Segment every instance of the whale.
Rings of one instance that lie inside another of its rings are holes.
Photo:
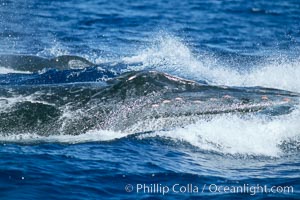
[[[187,125],[202,120],[209,120],[215,116],[233,114],[242,116],[259,115],[269,117],[291,113],[299,103],[299,93],[270,88],[258,87],[232,87],[220,85],[212,85],[185,79],[161,72],[155,71],[129,71],[105,81],[105,85],[96,82],[64,84],[8,85],[0,86],[0,134],[5,135],[27,133],[33,133],[43,135],[68,134],[77,135],[93,130],[108,130],[128,132],[132,133],[170,129]]]
[[[33,55],[11,54],[0,54],[0,67],[2,67],[12,69],[18,71],[37,72],[45,68],[54,68],[60,70],[75,68],[82,68],[95,65],[95,64],[82,57],[73,55],[64,55],[52,58],[46,58],[38,56]]]

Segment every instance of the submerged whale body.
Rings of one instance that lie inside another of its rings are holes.
[[[285,114],[291,112],[299,100],[299,94],[281,90],[258,87],[230,87],[209,85],[172,76],[165,73],[154,71],[134,71],[121,74],[106,80],[101,84],[97,82],[80,82],[69,84],[35,84],[5,85],[0,88],[0,134],[5,135],[24,133],[33,133],[42,135],[63,134],[81,134],[89,131],[102,129],[118,131],[137,132],[168,129],[193,123],[200,119],[209,119],[214,116],[229,113],[235,113],[240,115],[259,114],[270,116]]]

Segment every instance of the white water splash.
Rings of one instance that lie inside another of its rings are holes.
[[[43,50],[37,53],[37,56],[44,57],[56,57],[64,55],[70,55],[70,53],[66,47],[65,47],[60,43],[56,40],[53,41],[53,46],[46,48]]]
[[[211,150],[226,154],[239,154],[254,155],[275,156],[273,157],[281,156],[283,152],[280,146],[284,141],[288,141],[290,139],[297,140],[298,144],[300,141],[300,125],[299,120],[300,114],[299,109],[286,116],[281,116],[271,120],[263,119],[258,117],[254,117],[249,119],[243,119],[235,115],[225,115],[219,116],[208,121],[202,120],[182,128],[178,128],[173,130],[163,131],[159,131],[139,136],[141,139],[158,136],[164,138],[168,138],[177,141],[183,141],[204,150]]]
[[[132,66],[129,70],[135,70],[152,69],[169,73],[182,77],[197,80],[206,80],[214,84],[237,86],[262,86],[288,90],[300,92],[300,60],[289,61],[284,58],[280,57],[273,59],[268,63],[262,64],[249,71],[241,72],[238,70],[226,67],[226,65],[219,65],[215,57],[208,55],[202,56],[193,54],[189,47],[183,42],[179,38],[165,34],[163,34],[154,39],[151,45],[138,52],[135,56],[122,58],[125,63],[143,63],[139,66]]]

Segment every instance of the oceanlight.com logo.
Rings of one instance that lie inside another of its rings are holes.
[[[233,185],[230,186],[213,184],[205,184],[201,185],[191,184],[179,184],[167,185],[156,183],[153,184],[134,184],[136,185],[128,184],[125,187],[125,191],[129,193],[144,194],[160,194],[164,195],[169,194],[189,194],[212,193],[220,193],[244,194],[254,195],[259,194],[274,194],[278,193],[285,194],[291,194],[295,192],[293,186],[278,186],[258,185],[260,184],[254,185],[244,184],[239,186]]]

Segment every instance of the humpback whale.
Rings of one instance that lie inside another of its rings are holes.
[[[68,55],[64,55],[53,58],[45,58],[37,56],[31,55],[0,55],[0,67],[10,68],[11,69],[19,71],[22,71],[37,72],[45,68],[53,68],[61,70],[73,68],[82,68],[90,66],[93,66],[94,64],[84,58],[77,56]]]
[[[287,91],[260,87],[232,87],[211,85],[184,79],[156,71],[131,71],[111,78],[102,85],[96,82],[65,84],[7,85],[0,88],[0,134],[33,133],[44,135],[59,134],[80,134],[92,130],[99,129],[134,132],[162,130],[189,124],[201,119],[209,119],[214,116],[232,113],[243,115],[256,114],[269,116],[286,114],[292,111],[299,102],[300,94]]]

